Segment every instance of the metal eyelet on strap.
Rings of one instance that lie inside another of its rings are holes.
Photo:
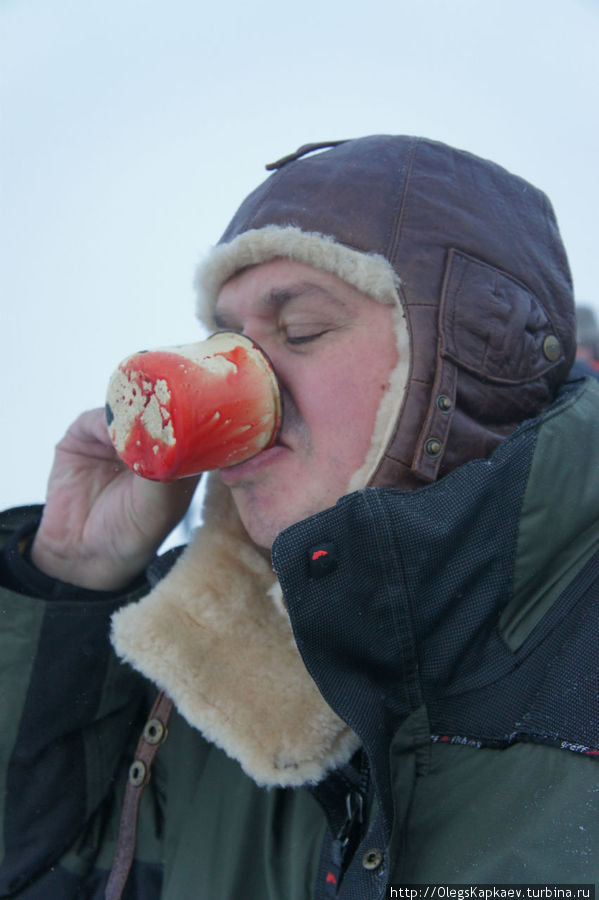
[[[371,871],[378,869],[382,864],[384,857],[382,851],[377,848],[372,848],[363,854],[362,859],[362,865],[364,869]]]
[[[141,760],[135,760],[129,770],[129,783],[134,787],[140,787],[145,784],[148,775],[148,771],[145,763]]]
[[[151,718],[146,724],[144,728],[143,735],[146,742],[152,745],[158,744],[165,740],[167,736],[167,730],[163,723],[157,718]]]

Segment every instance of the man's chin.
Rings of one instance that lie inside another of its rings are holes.
[[[244,516],[240,514],[241,521],[250,539],[255,546],[266,551],[270,552],[277,534],[287,526],[273,527],[272,523],[264,523],[258,517],[252,516]]]
[[[270,551],[273,543],[278,534],[296,522],[307,517],[310,513],[305,511],[303,506],[295,510],[290,503],[281,501],[285,498],[285,492],[279,490],[273,493],[256,484],[245,484],[240,482],[237,486],[231,486],[231,493],[241,521],[249,537],[255,545],[266,550]]]

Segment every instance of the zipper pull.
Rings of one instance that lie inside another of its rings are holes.
[[[351,790],[346,796],[346,818],[332,844],[332,861],[341,873],[345,862],[352,855],[359,843],[362,834],[363,816],[363,796],[359,790]]]

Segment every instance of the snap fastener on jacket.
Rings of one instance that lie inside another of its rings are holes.
[[[166,738],[167,730],[162,722],[156,718],[151,718],[146,724],[143,732],[144,738],[149,744],[154,745],[161,743]]]
[[[145,764],[142,760],[135,760],[129,770],[129,781],[133,787],[140,787],[145,783],[147,775],[147,768]]]
[[[438,408],[443,412],[448,412],[451,410],[453,405],[451,399],[446,395],[442,394],[437,397],[436,402]]]
[[[364,853],[362,857],[362,864],[363,868],[372,871],[378,869],[382,863],[384,857],[383,852],[376,848],[372,848]]]
[[[551,334],[551,335],[546,336],[543,342],[543,352],[548,361],[554,362],[559,359],[561,352],[560,342],[556,336]]]
[[[335,544],[331,543],[323,543],[312,547],[308,550],[310,573],[311,577],[321,577],[335,570],[338,564],[337,552]]]
[[[440,453],[442,449],[442,444],[440,440],[436,438],[431,438],[426,441],[424,448],[424,451],[426,455],[433,458],[437,457]]]

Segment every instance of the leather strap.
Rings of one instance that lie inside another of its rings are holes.
[[[305,144],[303,145],[294,152],[289,154],[274,162],[265,165],[265,170],[270,171],[281,168],[288,163],[296,160],[309,153],[319,150],[337,146],[347,142],[344,140],[338,140],[334,141],[329,141]]]
[[[135,853],[140,803],[143,791],[149,780],[153,762],[159,748],[167,736],[167,725],[174,703],[164,692],[160,692],[157,697],[138,743],[134,761],[130,768],[124,799],[116,853],[105,892],[105,900],[120,900],[131,869]]]

